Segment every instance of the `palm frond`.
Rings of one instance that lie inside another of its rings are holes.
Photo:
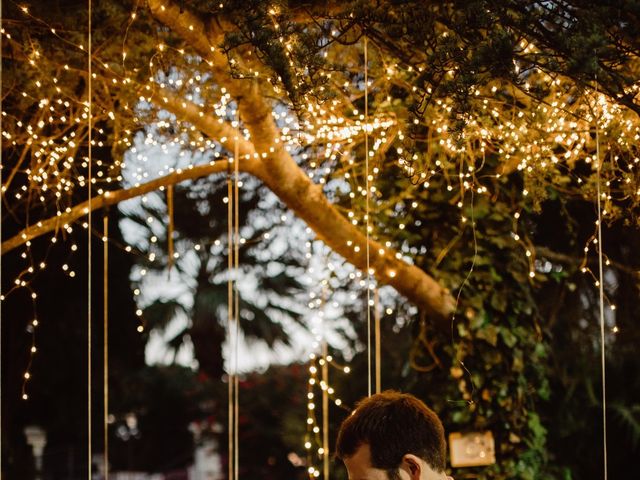
[[[182,312],[186,313],[184,306],[175,299],[157,299],[143,309],[143,317],[148,329],[156,329],[163,331],[167,326],[175,317],[178,312]]]

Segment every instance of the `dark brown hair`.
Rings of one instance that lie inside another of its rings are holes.
[[[446,467],[446,446],[443,426],[437,415],[420,400],[412,395],[391,391],[386,391],[361,400],[355,410],[341,425],[336,444],[336,456],[341,459],[350,458],[362,444],[369,444],[372,467],[387,470],[391,478],[396,477],[396,471],[400,467],[404,455],[410,453],[423,459],[435,472],[443,472]]]

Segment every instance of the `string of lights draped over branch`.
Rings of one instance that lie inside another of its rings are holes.
[[[385,255],[381,258],[377,258],[376,263],[380,264],[380,260],[384,262],[380,265],[379,264],[375,272],[387,272],[387,280],[400,282],[407,277],[406,275],[401,278],[395,274],[396,272],[408,268],[400,262],[399,268],[395,268],[392,264],[402,259],[392,257],[392,254],[389,258]],[[362,252],[357,257],[361,259],[360,261],[363,268],[364,268],[364,257],[363,252],[360,246],[365,243],[364,240],[359,240],[356,234],[356,242],[352,242],[351,249],[346,241],[342,242],[339,250],[348,256],[352,255],[355,253]],[[436,309],[441,308],[447,309],[447,301],[446,296],[441,300],[437,300],[437,302],[441,303],[442,307],[436,307]],[[419,295],[419,290],[415,290],[412,296]],[[384,249],[377,247],[372,249],[378,251],[383,251]],[[410,273],[415,270],[408,266],[409,272],[406,273]],[[188,105],[188,102],[182,102],[183,105]],[[375,129],[378,122],[374,122],[374,127]],[[437,299],[437,292],[433,299]],[[380,124],[380,127],[377,128],[383,127],[384,124]],[[388,263],[392,263],[387,266],[384,265]],[[26,232],[21,235],[22,237]],[[166,99],[169,97],[163,97]],[[225,139],[224,135],[222,138]],[[196,29],[194,27],[194,32]],[[405,283],[409,283],[408,281]],[[326,239],[330,240],[329,238]]]
[[[160,52],[166,51],[167,47],[163,44],[158,46],[158,48]],[[530,51],[534,50],[532,46],[532,48],[529,48],[529,46],[525,46],[524,49],[529,49]],[[447,123],[443,123],[443,131],[444,129]],[[193,30],[195,31],[198,29],[194,26]],[[428,177],[428,172],[424,171],[427,175]],[[399,160],[403,160],[402,158]],[[167,8],[164,9],[167,10]],[[435,120],[436,122],[438,121],[436,120]],[[418,171],[417,169],[416,172]]]
[[[545,81],[558,91],[554,100],[548,104],[542,103],[535,108],[535,112],[546,112],[552,118],[548,125],[541,123],[532,128],[526,125],[531,120],[524,115],[513,118],[500,110],[499,102],[493,102],[491,98],[476,90],[478,101],[485,105],[481,107],[496,121],[487,122],[478,118],[471,120],[469,125],[478,127],[465,132],[465,138],[470,145],[477,140],[483,150],[501,150],[509,161],[502,173],[494,174],[496,179],[515,169],[523,172],[529,181],[534,181],[535,176],[545,178],[552,174],[554,166],[576,161],[580,158],[584,158],[584,152],[590,143],[582,133],[589,130],[582,128],[584,122],[579,115],[578,102],[571,107],[564,99],[562,90],[563,86],[561,78],[550,79],[540,73],[539,78],[532,76],[528,83],[530,89],[534,88],[534,81]],[[105,63],[100,66],[99,74],[116,85],[132,87],[143,93],[143,97],[152,102],[156,101],[172,109],[194,122],[195,130],[208,131],[212,127],[203,120],[197,120],[206,117],[198,106],[188,101],[175,101],[175,96],[165,91],[154,81],[155,85],[147,84],[136,85],[134,80],[116,71]],[[449,106],[446,101],[437,100],[428,108],[434,108],[431,124],[438,127],[434,141],[445,151],[453,154],[463,152],[462,147],[457,144],[447,120]],[[406,168],[408,173],[421,178],[423,187],[428,187],[430,176],[444,172],[445,164],[444,160],[439,158],[433,162],[433,169],[418,168],[416,163],[403,147],[398,147],[398,165]],[[621,132],[630,132],[618,137],[618,148],[632,147],[632,140],[638,136],[638,129],[621,108],[615,105],[608,105],[606,116],[618,116],[615,121],[608,120],[609,125],[619,124]],[[346,143],[362,130],[362,125],[358,128],[357,122],[349,127],[350,117],[344,116],[341,127],[339,121],[333,128],[328,121],[317,130],[316,140],[326,135],[341,143]],[[73,217],[66,217],[70,206],[57,211],[53,222],[42,229],[36,224],[29,233],[23,232],[15,239],[17,244],[24,244],[36,235],[62,225],[63,229],[70,228]],[[618,182],[629,190],[628,194],[632,196],[640,196],[640,190],[637,186],[636,169],[630,168],[637,162],[633,161],[627,170],[621,164],[616,171],[620,176]],[[480,178],[491,179],[492,174],[479,176],[478,172],[469,172],[462,175],[476,175],[476,193],[483,195],[491,193],[488,185],[483,185]],[[381,117],[374,119],[370,128],[373,130],[391,127],[398,119]],[[168,12],[175,13],[170,2],[153,11],[161,19],[171,23]],[[362,252],[361,246],[366,242],[351,241],[351,245],[344,244],[340,250],[351,255]],[[103,192],[92,202],[92,208],[96,208],[109,200],[110,192],[101,187],[97,190]],[[179,30],[185,37],[201,35],[199,23],[195,20],[186,31]],[[25,52],[25,59],[30,59],[34,65],[45,60],[34,52]],[[523,41],[521,47],[524,53],[536,52],[536,46]],[[54,183],[47,181],[35,174],[31,178],[37,182],[39,177],[43,185],[52,185],[46,191],[54,191]],[[522,238],[524,248],[534,265],[535,253]],[[387,282],[397,276],[398,270],[382,267],[387,273]],[[157,54],[167,54],[169,48],[162,42],[157,45]],[[503,86],[497,82],[490,89],[493,94],[503,93]],[[181,25],[194,19],[186,15],[182,17],[176,16],[173,21],[180,20]],[[400,66],[392,65],[386,69],[390,79]],[[332,104],[326,113],[338,114],[338,107]],[[47,151],[48,145],[39,149],[43,158],[49,158]],[[247,145],[248,160],[254,159],[257,152],[251,153],[251,147]],[[535,132],[540,132],[551,137],[552,141],[545,140],[543,134],[537,140]],[[310,104],[314,115],[319,118],[321,110]],[[61,191],[71,191],[71,186],[66,180]],[[531,195],[531,189],[525,186],[522,192],[526,197]],[[197,80],[192,79],[188,82],[183,82],[181,88],[188,84],[197,85]],[[63,34],[50,27],[55,36],[64,39]],[[131,142],[130,138],[125,136],[121,141],[124,146]],[[104,112],[106,119],[115,115],[113,111]],[[614,214],[611,208],[605,208],[605,216]],[[576,174],[575,179],[578,184],[586,183]],[[571,126],[573,134],[563,130],[564,126]],[[117,179],[108,175],[103,175],[104,181]],[[176,50],[172,52],[179,58],[185,54]],[[406,132],[399,132],[398,139],[406,138]],[[279,140],[288,143],[287,135],[283,134]],[[384,248],[386,258],[388,252],[393,256],[390,247]],[[10,43],[14,41],[6,31],[5,37]],[[204,147],[207,143],[203,140],[195,143]],[[38,129],[36,124],[30,126],[32,132]],[[195,116],[190,113],[192,106],[195,106]],[[263,73],[254,69],[259,79]],[[18,138],[7,131],[13,141]],[[556,150],[564,151],[564,155],[557,155]],[[230,137],[222,135],[222,143]],[[10,128],[14,134],[21,129]],[[446,313],[450,306],[440,311]],[[65,174],[56,177],[66,179]],[[42,88],[42,79],[37,81]],[[227,96],[230,92],[224,92],[223,97]],[[255,170],[252,165],[247,171]],[[259,159],[266,152],[258,154]],[[66,65],[70,72],[73,67]],[[613,180],[607,180],[612,186]],[[376,268],[376,272],[380,273],[380,268]],[[521,234],[515,233],[519,239]],[[47,179],[54,177],[47,175]],[[635,185],[635,192],[631,187]],[[34,56],[40,60],[34,60]],[[194,175],[200,174],[194,171]]]

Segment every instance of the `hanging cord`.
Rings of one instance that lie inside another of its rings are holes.
[[[87,227],[88,248],[87,261],[88,261],[87,292],[88,297],[87,318],[87,355],[88,361],[87,372],[87,409],[88,421],[87,432],[88,436],[87,440],[88,454],[88,479],[92,480],[92,344],[91,340],[92,334],[92,298],[91,294],[92,280],[92,192],[91,184],[92,180],[92,63],[92,0],[88,0],[88,183],[88,229]]]
[[[103,218],[103,406],[104,448],[104,479],[109,480],[109,453],[108,430],[109,390],[109,366],[108,335],[109,331],[108,326],[108,265],[109,230],[108,227],[109,219],[107,210]]]
[[[239,460],[239,394],[238,371],[239,329],[239,292],[238,287],[239,265],[239,247],[240,243],[239,226],[239,154],[239,140],[236,134],[234,145],[234,231],[235,235],[234,252],[234,324],[235,328],[233,352],[234,358],[234,451],[235,455],[234,460],[234,471],[235,475],[234,479],[238,480]],[[237,128],[239,129],[239,114],[238,112]]]
[[[330,474],[329,451],[329,364],[328,359],[327,324],[326,318],[327,290],[324,280],[321,292],[321,303],[318,309],[318,316],[321,321],[321,335],[322,339],[321,346],[321,358],[320,362],[321,368],[321,382],[320,384],[322,396],[322,449],[323,471],[323,480],[329,480]]]
[[[375,288],[374,293],[374,323],[375,327],[374,331],[375,347],[375,392],[380,394],[381,390],[381,348],[380,317],[379,292],[378,288]]]
[[[170,275],[174,262],[174,243],[173,239],[174,225],[174,187],[172,184],[167,187],[167,202],[169,222],[168,230],[167,234],[168,248],[168,274]]]
[[[323,364],[322,365],[322,379],[324,383],[324,387],[322,391],[323,438],[322,442],[323,448],[322,459],[323,457],[323,480],[329,480],[330,471],[329,464],[329,395],[328,391],[329,385],[329,365],[327,360],[328,354],[328,347],[325,332],[325,323],[323,317],[323,330],[322,353]]]
[[[239,292],[237,286],[237,280],[239,265],[239,187],[238,183],[239,171],[239,144],[237,134],[234,143],[233,174],[232,176],[230,164],[227,171],[228,227],[227,235],[228,245],[228,309],[227,334],[229,348],[228,395],[228,447],[229,451],[228,478],[232,480],[238,480],[239,454],[239,439],[238,435],[239,413],[238,354],[239,324]]]
[[[2,302],[0,299],[0,373],[2,370]],[[3,184],[3,172],[2,135],[0,135],[0,188]],[[2,208],[4,192],[0,190],[0,242],[2,238]],[[0,113],[2,112],[2,95],[1,86],[3,85],[2,80],[2,62],[0,58]],[[0,433],[0,476],[3,471],[2,460],[2,436]],[[2,292],[2,256],[0,253],[0,295]],[[2,1],[0,1],[0,30],[1,32],[3,27],[2,14]],[[0,404],[0,431],[2,431],[2,414],[1,401]],[[0,132],[2,132],[2,115],[0,114]],[[2,399],[2,383],[0,380],[0,399]]]
[[[233,431],[235,417],[234,414],[234,391],[235,381],[231,359],[232,333],[233,331],[232,326],[234,318],[234,307],[233,280],[232,271],[234,262],[233,261],[233,192],[231,172],[231,166],[229,163],[227,173],[227,213],[228,227],[227,231],[228,253],[228,277],[227,288],[228,292],[227,305],[228,314],[227,323],[227,338],[229,349],[228,374],[228,480],[234,479],[234,436]]]
[[[368,121],[368,39],[364,35],[364,109],[365,147],[365,186],[366,190],[365,213],[366,220],[365,224],[366,228],[366,267],[367,281],[366,285],[367,291],[367,305],[366,309],[367,315],[367,357],[368,379],[368,396],[372,395],[372,373],[371,350],[371,286],[369,233],[370,226],[369,211],[369,198],[370,194],[369,179],[369,144]]]
[[[474,248],[474,253],[471,265],[469,270],[457,293],[451,321],[451,345],[454,351],[457,351],[456,356],[456,360],[468,376],[469,382],[471,385],[470,399],[466,400],[452,400],[448,399],[447,402],[455,404],[464,403],[470,406],[474,404],[475,400],[476,385],[470,370],[468,369],[463,360],[458,359],[459,350],[456,349],[454,328],[456,320],[456,313],[458,309],[462,292],[472,275],[475,267],[478,256],[478,241],[475,218],[475,211],[474,207],[475,201],[474,191],[472,187],[470,190],[470,203],[471,223]]]
[[[604,304],[604,286],[603,263],[602,224],[601,197],[601,166],[599,140],[599,120],[597,114],[598,93],[597,74],[595,75],[596,95],[596,112],[595,119],[596,125],[595,129],[596,141],[597,182],[597,211],[598,219],[597,223],[598,233],[599,296],[600,337],[601,345],[601,363],[602,385],[602,404],[603,438],[604,474],[604,480],[608,479],[607,454],[607,433],[606,410],[606,373],[605,344],[605,327]]]

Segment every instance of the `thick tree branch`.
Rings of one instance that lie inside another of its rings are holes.
[[[306,174],[296,163],[279,140],[279,132],[272,116],[272,106],[262,97],[256,80],[242,80],[231,78],[226,65],[226,58],[216,47],[224,36],[223,23],[211,21],[206,26],[204,21],[189,11],[180,12],[178,5],[164,0],[149,0],[150,11],[157,19],[178,34],[200,55],[212,66],[218,83],[226,88],[238,103],[241,119],[250,132],[255,150],[261,158],[253,173],[265,183],[280,199],[311,227],[327,245],[361,270],[366,270],[367,260],[366,236],[339,213],[323,193],[321,187],[313,183]],[[379,281],[392,286],[411,301],[439,320],[447,319],[453,313],[455,302],[450,293],[424,271],[396,257],[396,252],[370,239],[370,267]]]
[[[241,118],[251,133],[253,143],[257,152],[266,154],[276,150],[286,152],[282,144],[278,142],[279,133],[273,118],[271,105],[266,101],[259,88],[258,80],[249,79],[236,79],[230,74],[226,55],[218,48],[224,37],[225,29],[235,28],[218,17],[211,19],[207,23],[195,14],[187,9],[181,9],[175,2],[163,0],[148,0],[149,7],[155,18],[179,35],[210,65],[215,75],[215,81],[227,89],[232,97],[237,101]],[[265,164],[274,163],[266,159]]]
[[[163,89],[158,89],[147,93],[148,100],[176,115],[177,119],[189,122],[211,139],[218,143],[230,152],[234,152],[237,144],[239,154],[245,161],[245,171],[251,173],[257,162],[256,151],[252,142],[245,139],[241,132],[223,119],[204,114],[199,106],[182,98],[176,97],[174,93]]]
[[[172,173],[136,187],[109,192],[102,194],[91,199],[91,210],[95,210],[115,204],[156,190],[161,187],[175,184],[228,170],[229,164],[228,160],[219,160],[208,164],[195,166],[185,169],[179,169]],[[1,254],[3,255],[25,243],[44,234],[58,229],[63,226],[71,223],[88,214],[89,210],[89,200],[77,205],[67,212],[40,222],[23,230],[13,237],[3,242],[1,246]],[[243,171],[244,164],[241,160],[238,168]]]

